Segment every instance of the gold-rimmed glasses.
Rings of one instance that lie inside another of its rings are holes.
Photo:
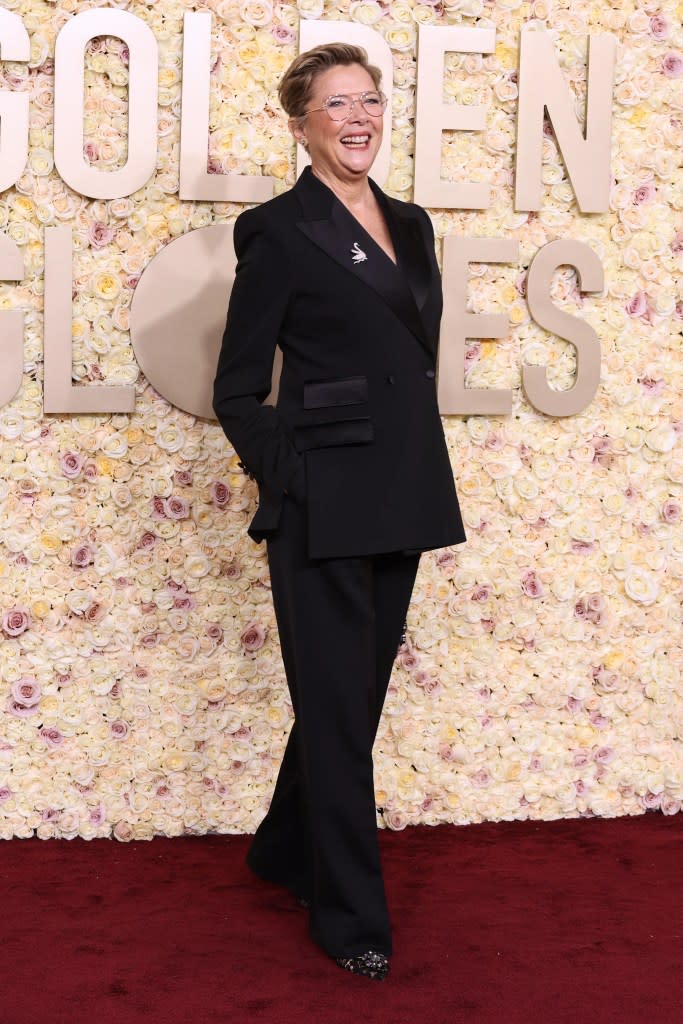
[[[387,105],[387,98],[381,91],[365,91],[355,98],[345,94],[337,94],[327,97],[319,108],[309,108],[304,114],[323,109],[333,121],[344,121],[350,117],[356,104],[360,103],[365,112],[374,117],[381,117]]]

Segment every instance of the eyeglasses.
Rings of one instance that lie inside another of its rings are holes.
[[[350,117],[356,103],[360,103],[365,112],[374,117],[381,117],[388,103],[387,97],[383,93],[376,91],[362,92],[355,100],[346,94],[333,95],[326,98],[321,107],[308,109],[305,113],[324,109],[332,121],[343,121]]]

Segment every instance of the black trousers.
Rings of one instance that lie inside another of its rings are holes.
[[[392,952],[391,928],[381,868],[375,809],[372,749],[421,555],[396,554],[312,560],[306,554],[306,504],[288,496],[283,506],[278,533],[267,544],[274,605],[287,681],[295,716],[268,812],[259,826],[248,851],[247,863],[256,874],[310,899],[310,936],[331,956],[355,956],[371,948],[388,955]]]

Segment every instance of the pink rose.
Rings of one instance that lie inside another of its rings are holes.
[[[385,811],[383,815],[387,827],[395,831],[402,830],[408,825],[407,817],[397,810],[392,810],[390,811]]]
[[[72,550],[71,557],[71,564],[76,568],[84,568],[93,562],[94,553],[88,544],[81,544]]]
[[[8,637],[17,637],[29,629],[31,625],[31,620],[29,612],[26,608],[20,606],[16,606],[3,615],[2,626],[3,630]]]
[[[665,76],[671,78],[679,77],[683,72],[683,57],[678,52],[672,51],[663,57],[662,66],[662,71]]]
[[[167,518],[166,509],[166,499],[160,496],[156,495],[152,499],[152,510],[151,515],[153,519],[163,519]]]
[[[80,474],[85,460],[83,455],[67,451],[60,457],[60,468],[64,476],[70,479],[76,479]]]
[[[674,254],[679,254],[683,252],[683,231],[678,231],[671,243],[671,249]]]
[[[662,505],[661,512],[661,518],[668,523],[676,523],[680,519],[681,513],[681,506],[676,500],[668,500]]]
[[[196,601],[190,594],[180,594],[174,598],[174,608],[191,611],[196,607]]]
[[[128,723],[122,720],[117,720],[112,722],[110,728],[111,730],[112,738],[116,740],[121,740],[126,738],[129,732],[129,727]]]
[[[193,473],[189,470],[175,470],[173,479],[175,483],[180,486],[190,486],[193,481]]]
[[[278,42],[286,45],[294,42],[296,37],[293,29],[284,24],[279,23],[271,26],[271,32],[275,40]]]
[[[188,518],[190,506],[188,502],[182,497],[172,496],[164,500],[164,510],[167,517],[172,520],[180,520]]]
[[[657,13],[652,15],[649,22],[649,28],[651,33],[654,38],[660,41],[664,39],[669,35],[670,29],[670,24],[667,18],[662,13]]]
[[[216,481],[212,484],[211,491],[212,502],[219,508],[222,509],[226,507],[230,499],[231,493],[229,487],[222,481]]]
[[[527,596],[534,598],[540,598],[544,593],[543,585],[541,581],[534,570],[528,570],[522,578],[521,585],[522,592]]]
[[[106,607],[99,602],[93,600],[86,608],[84,614],[84,620],[92,624],[99,622],[106,615]]]
[[[97,477],[98,473],[96,464],[93,462],[86,462],[83,468],[83,475],[85,479],[89,482],[94,481]]]
[[[54,749],[61,745],[64,739],[63,735],[56,727],[46,727],[40,730],[40,735],[50,749]]]
[[[481,345],[475,342],[468,345],[465,351],[465,373],[467,374],[470,369],[478,362],[481,356]]]
[[[642,316],[647,312],[648,306],[648,298],[645,292],[640,289],[626,304],[625,309],[628,315],[633,318],[637,318]]]
[[[596,763],[603,765],[611,763],[614,759],[616,755],[614,749],[608,746],[603,746],[596,749],[593,756]]]
[[[11,691],[13,699],[27,707],[31,707],[37,704],[41,696],[41,688],[35,679],[28,677],[23,677],[12,684]]]
[[[478,788],[484,788],[491,784],[492,778],[488,768],[481,768],[476,772],[469,776],[472,785]]]
[[[28,718],[33,716],[38,712],[39,708],[35,705],[27,706],[22,703],[15,700],[10,696],[7,702],[7,712],[14,717],[21,718]]]
[[[476,585],[471,595],[471,601],[482,602],[487,601],[490,595],[490,589],[485,585]]]
[[[490,432],[487,436],[484,443],[484,447],[489,450],[497,451],[503,448],[505,443],[502,437],[494,432]]]
[[[400,665],[408,671],[411,671],[415,669],[419,663],[419,658],[411,647],[407,646],[400,651],[397,659]]]
[[[240,641],[245,652],[254,652],[260,649],[263,645],[267,636],[267,630],[260,623],[253,621],[247,625],[240,635]]]
[[[653,199],[657,193],[653,182],[646,182],[634,190],[633,201],[635,205],[640,205]]]
[[[207,623],[205,626],[205,634],[211,639],[218,643],[222,641],[224,633],[222,628],[219,623]]]
[[[87,233],[88,239],[92,248],[97,249],[102,248],[111,242],[116,234],[115,229],[98,221],[95,221],[89,225]]]
[[[96,808],[92,808],[89,813],[89,821],[95,825],[100,825],[104,823],[106,815],[106,811],[104,806],[101,802]]]
[[[138,543],[138,548],[142,550],[151,550],[155,546],[157,538],[154,534],[149,531],[145,531],[142,535]]]
[[[241,567],[237,561],[234,560],[229,562],[222,562],[220,566],[220,574],[230,579],[238,579],[241,575]]]
[[[11,797],[11,790],[6,786],[0,786],[0,803],[1,803],[7,800]]]
[[[117,822],[113,830],[113,834],[116,839],[123,842],[131,841],[134,837],[132,826],[126,821],[122,820]]]

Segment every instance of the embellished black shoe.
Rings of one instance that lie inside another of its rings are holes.
[[[383,954],[370,950],[359,955],[351,957],[335,957],[336,963],[341,967],[355,974],[360,974],[376,980],[385,980],[389,970],[389,962],[387,957]]]

